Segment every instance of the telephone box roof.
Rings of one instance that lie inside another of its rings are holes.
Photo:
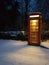
[[[29,15],[41,15],[41,12],[34,12]]]

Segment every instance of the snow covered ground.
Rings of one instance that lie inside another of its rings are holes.
[[[27,41],[23,41],[9,40],[0,40],[0,65],[49,65],[49,41],[41,42],[41,46],[32,46],[26,45],[29,43]]]

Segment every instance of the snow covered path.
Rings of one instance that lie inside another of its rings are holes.
[[[16,41],[16,40],[0,40],[0,65],[49,65],[49,41],[40,43],[44,46],[29,46],[29,45],[27,45],[28,42],[27,41]],[[45,46],[45,47],[44,47]]]

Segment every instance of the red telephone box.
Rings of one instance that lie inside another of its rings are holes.
[[[37,12],[39,13],[33,13],[29,15],[28,28],[28,44],[33,45],[40,45],[41,41],[41,30],[42,22],[42,18],[41,13]]]

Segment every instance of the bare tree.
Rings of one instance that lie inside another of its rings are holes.
[[[29,1],[31,0],[25,0],[25,30],[27,30],[27,24],[28,18],[27,20],[28,16],[28,10],[29,6],[28,8],[29,4]]]
[[[19,17],[20,13],[18,9],[19,9],[19,2],[12,0],[3,0],[5,1],[0,0],[0,4],[1,2],[0,7],[0,22],[1,20],[0,27],[1,25],[0,29],[2,29],[6,30],[4,29],[9,30],[6,28],[10,28],[8,29],[13,28],[13,30],[17,28],[15,28],[16,26],[14,25],[18,25],[16,23],[17,18]]]

